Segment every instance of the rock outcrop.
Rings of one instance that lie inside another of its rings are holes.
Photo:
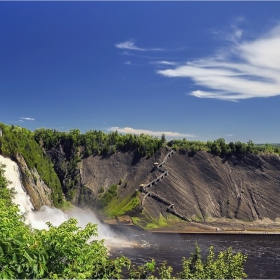
[[[21,174],[21,180],[24,187],[30,198],[35,210],[39,210],[43,205],[52,206],[53,204],[51,200],[51,190],[41,179],[36,169],[29,169],[23,157],[19,154],[18,153],[15,157],[15,161],[16,161],[19,167]]]

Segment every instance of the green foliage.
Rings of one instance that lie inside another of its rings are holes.
[[[150,217],[147,222],[145,227],[144,228],[144,229],[149,230],[149,229],[153,229],[161,227],[165,227],[169,225],[167,220],[161,213],[158,219],[155,219]]]
[[[62,191],[60,182],[54,170],[53,165],[51,161],[48,157],[44,155],[42,149],[34,139],[33,133],[27,129],[16,126],[8,126],[0,123],[0,128],[4,134],[0,139],[0,154],[15,158],[17,154],[21,154],[24,158],[27,164],[30,169],[36,168],[43,181],[52,189],[52,199],[55,205],[58,206],[63,203]]]
[[[137,195],[137,193],[136,192],[133,196],[129,195],[128,195],[122,199],[121,200],[118,196],[118,185],[112,185],[108,190],[104,192],[104,188],[103,187],[99,190],[97,200],[97,207],[100,209],[98,210],[102,209],[103,213],[105,213],[107,217],[114,217],[122,215],[128,213],[133,210],[140,206],[141,201]]]
[[[206,151],[214,155],[223,157],[229,155],[244,155],[252,153],[257,154],[263,153],[264,154],[280,154],[280,148],[276,145],[271,145],[267,144],[263,145],[256,145],[250,140],[246,143],[241,143],[240,141],[234,142],[236,143],[231,142],[227,144],[223,138],[212,141],[203,142],[199,141],[189,141],[185,139],[181,140],[173,140],[167,143],[167,145],[178,151],[183,154],[188,153],[194,153],[198,151]]]
[[[159,266],[158,270],[158,274],[160,279],[173,279],[176,277],[172,277],[173,268],[170,266],[168,266],[166,261],[165,261]]]
[[[196,243],[196,249],[194,253],[192,253],[189,259],[183,258],[183,271],[178,274],[179,277],[183,279],[242,279],[246,277],[243,266],[246,260],[246,255],[244,255],[239,252],[234,254],[231,247],[219,253],[216,258],[213,250],[213,246],[210,247],[208,255],[205,261],[202,260],[199,247]]]
[[[106,263],[107,253],[106,247],[104,246],[102,241],[94,241],[87,243],[88,240],[93,236],[97,236],[97,226],[89,223],[84,229],[77,228],[77,222],[75,219],[71,219],[58,226],[60,227],[55,227],[48,223],[49,230],[36,231],[38,238],[44,246],[44,250],[48,256],[46,265],[49,269],[48,278],[78,278],[82,279],[89,278],[98,278],[101,267]],[[95,262],[96,258],[99,261]]]
[[[4,175],[4,170],[5,166],[4,164],[0,164],[0,199],[2,199],[5,203],[7,205],[11,205],[12,203],[12,199],[14,194],[14,190],[9,190],[7,187],[9,183],[7,179],[6,179]]]
[[[116,197],[113,197],[111,201],[106,206],[104,210],[105,214],[109,217],[114,217],[126,214],[127,212],[131,211],[139,206],[141,202],[141,200],[136,196],[131,197],[130,194],[123,199],[120,201],[121,200]]]
[[[155,278],[153,274],[155,271],[156,264],[155,260],[150,261],[152,262],[148,262],[143,265],[139,266],[131,266],[130,269],[130,275],[129,273],[130,279],[151,279]]]
[[[16,279],[31,278],[41,278],[46,270],[45,261],[46,256],[45,252],[37,249],[38,244],[34,235],[30,230],[23,222],[23,217],[18,212],[17,206],[9,206],[4,208],[3,200],[0,200],[0,205],[1,209],[0,214],[0,225],[1,229],[0,234],[0,266],[2,269],[0,272],[0,278],[12,278]]]
[[[0,278],[27,279],[37,278],[60,279],[90,279],[113,278],[121,278],[122,267],[129,263],[128,258],[122,257],[110,261],[107,250],[102,241],[95,240],[89,241],[91,237],[97,236],[97,226],[89,223],[84,229],[78,228],[76,219],[71,219],[56,227],[49,224],[49,230],[39,230],[31,231],[22,221],[16,205],[1,212],[1,219],[0,224],[1,228],[0,239],[0,266],[2,269],[0,272]],[[5,220],[4,215],[8,215]],[[2,205],[0,200],[0,207]]]
[[[35,238],[29,227],[24,224],[24,215],[19,214],[19,210],[17,206],[12,203],[12,199],[13,195],[7,187],[8,183],[4,176],[3,164],[0,167],[0,239],[0,278],[12,278],[16,279],[31,278],[40,278],[43,272],[46,268],[44,265],[45,253],[36,249],[37,243]]]
[[[143,134],[139,135],[131,134],[122,135],[117,132],[111,132],[107,134],[101,131],[93,130],[88,131],[84,134],[81,134],[79,130],[73,129],[68,132],[59,132],[55,130],[42,128],[35,130],[34,134],[35,140],[48,150],[64,142],[68,142],[71,149],[83,146],[83,156],[98,155],[109,155],[117,152],[118,151],[130,151],[135,150],[142,156],[152,156],[164,143],[161,139]]]
[[[110,202],[117,194],[118,185],[113,185],[111,186],[110,186],[108,190],[100,197],[99,201],[99,205],[103,208],[107,206]]]

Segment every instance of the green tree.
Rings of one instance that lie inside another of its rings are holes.
[[[164,143],[166,142],[166,138],[164,132],[161,137],[161,142]]]
[[[242,279],[248,277],[244,271],[244,264],[246,260],[246,256],[239,252],[234,254],[231,247],[219,253],[216,258],[213,250],[213,246],[210,247],[208,255],[205,261],[202,260],[200,253],[200,248],[196,243],[196,249],[189,259],[183,258],[183,270],[177,275],[181,278],[186,279]]]

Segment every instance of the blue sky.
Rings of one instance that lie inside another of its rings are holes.
[[[278,124],[280,113],[280,2],[217,2],[0,2],[0,121],[7,124],[20,125],[32,130],[42,127],[65,131],[77,127],[83,132],[92,129],[107,131],[116,130],[122,133],[147,133],[158,137],[163,133],[169,138],[184,138],[204,141],[225,138],[227,142],[240,140],[246,142],[250,139],[257,143],[280,143],[280,130]]]

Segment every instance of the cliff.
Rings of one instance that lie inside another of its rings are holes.
[[[30,197],[30,199],[33,205],[35,210],[39,210],[43,205],[52,206],[53,204],[51,198],[51,190],[42,180],[40,176],[35,168],[33,169],[28,168],[28,167],[23,157],[19,154],[18,153],[15,157],[15,161],[16,161],[19,167],[21,173],[21,177],[22,183],[26,191]]]
[[[21,127],[9,126],[0,123],[2,134],[0,138],[0,153],[17,161],[21,171],[23,183],[36,209],[44,205],[63,206],[64,196],[75,205],[97,209],[103,216],[112,217],[126,214],[134,218],[134,222],[146,227],[153,223],[164,224],[166,220],[181,221],[211,221],[217,218],[224,218],[243,221],[274,221],[280,218],[280,208],[278,204],[280,193],[280,168],[279,149],[268,145],[256,146],[250,140],[247,144],[239,142],[226,144],[223,139],[205,143],[179,140],[169,142],[165,148],[165,141],[142,135],[120,135],[116,132],[107,135],[102,132],[91,131],[81,135],[78,130],[72,130],[68,133],[42,129],[32,132]]]
[[[47,151],[55,165],[55,169],[59,175],[62,184],[74,203],[83,206],[95,207],[102,188],[107,191],[112,184],[119,184],[114,202],[111,206],[116,209],[125,203],[137,196],[140,202],[134,210],[129,208],[127,213],[145,222],[171,217],[172,214],[177,219],[203,221],[208,221],[214,218],[227,218],[248,221],[262,220],[266,218],[273,220],[280,218],[280,208],[278,204],[280,196],[280,160],[278,155],[258,155],[252,154],[240,156],[231,155],[226,157],[213,156],[209,153],[201,151],[192,154],[173,152],[166,148],[162,148],[149,158],[142,157],[134,151],[126,152],[118,152],[109,156],[90,156],[82,159],[77,163],[76,168],[69,172],[71,160],[67,160],[64,147],[60,146]],[[71,176],[73,185],[65,188],[65,183]]]
[[[268,155],[249,155],[238,158],[234,156],[223,158],[217,157],[205,152],[198,152],[192,156],[175,153],[165,161],[164,169],[168,171],[168,175],[156,183],[156,185],[150,187],[151,191],[159,195],[174,204],[174,208],[181,214],[190,219],[201,220],[224,217],[250,221],[267,218],[274,220],[280,217],[279,197],[280,185],[280,160],[278,156]],[[152,198],[148,196],[145,201],[144,207],[154,215],[159,212],[166,216],[165,211],[166,207]]]

